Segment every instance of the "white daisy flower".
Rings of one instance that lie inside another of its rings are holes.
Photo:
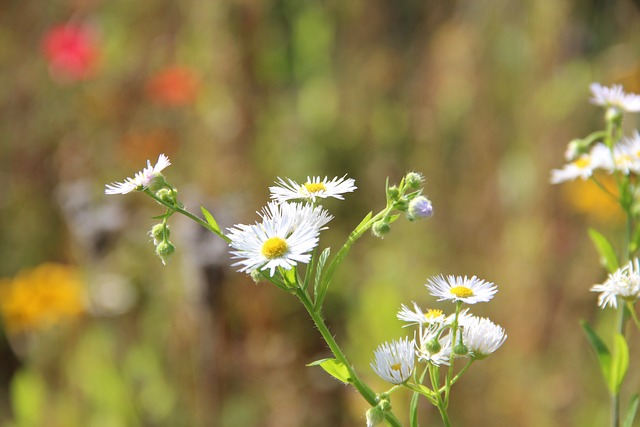
[[[311,257],[310,253],[318,244],[320,232],[333,217],[320,206],[314,207],[308,204],[296,203],[282,203],[270,202],[260,214],[262,222],[251,225],[238,224],[228,229],[233,258],[242,259],[232,265],[241,267],[238,271],[250,273],[256,269],[269,270],[269,275],[273,276],[276,268],[281,267],[288,270],[298,263],[308,263]]]
[[[374,359],[369,366],[384,380],[393,384],[401,384],[409,379],[414,369],[415,363],[415,342],[406,338],[381,344],[374,352]]]
[[[270,187],[271,194],[271,198],[280,202],[292,200],[307,200],[315,203],[316,198],[324,198],[333,197],[337,199],[344,200],[342,194],[349,192],[353,192],[357,187],[354,185],[355,181],[351,178],[345,179],[346,175],[341,178],[333,178],[330,182],[327,177],[321,180],[320,176],[314,177],[307,177],[307,181],[302,185],[288,178],[285,180],[279,177],[276,186]]]
[[[640,174],[640,135],[637,130],[633,136],[624,138],[619,143],[615,145],[614,149],[615,169],[619,170],[627,175],[631,172],[638,174]]]
[[[443,276],[436,276],[429,279],[426,285],[431,295],[438,297],[438,301],[451,300],[452,302],[461,301],[468,304],[474,304],[480,302],[486,302],[492,299],[497,291],[497,286],[492,283],[480,279],[475,276],[470,278],[466,277],[448,275],[446,278]]]
[[[640,298],[640,262],[637,258],[609,275],[607,279],[604,283],[594,285],[591,289],[592,292],[600,292],[598,300],[598,305],[602,308],[609,306],[617,308],[618,301],[618,297],[624,300],[635,302]]]
[[[568,181],[572,181],[578,178],[586,180],[592,176],[595,170],[600,169],[612,170],[613,166],[611,152],[607,146],[601,143],[597,143],[592,149],[590,153],[581,155],[576,159],[564,165],[562,169],[556,169],[552,171],[550,182],[556,184]]]
[[[436,309],[428,309],[424,313],[417,303],[413,302],[413,310],[403,304],[402,305],[400,310],[397,314],[398,319],[407,323],[405,326],[415,325],[430,324],[436,323],[440,324],[445,321],[445,316],[442,310]]]
[[[416,353],[419,361],[427,362],[437,366],[444,365],[449,365],[452,351],[451,336],[449,333],[442,335],[442,327],[437,324],[432,324],[424,327],[421,325],[418,337],[418,341]]]
[[[593,96],[590,101],[596,105],[614,108],[618,110],[629,112],[640,112],[640,96],[635,94],[629,94],[625,93],[621,85],[614,85],[610,87],[605,87],[598,83],[593,83],[589,86]]]
[[[503,328],[495,324],[490,320],[486,318],[471,316],[467,316],[461,323],[463,334],[463,343],[468,348],[470,357],[477,359],[483,359],[498,349],[503,344],[507,337]]]
[[[150,160],[147,160],[147,167],[135,174],[134,178],[127,178],[122,182],[115,182],[106,185],[105,194],[126,194],[135,191],[142,191],[147,188],[154,179],[161,176],[161,171],[163,170],[171,164],[167,156],[161,153],[155,166],[151,166]]]

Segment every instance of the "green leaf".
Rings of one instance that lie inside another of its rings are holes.
[[[396,221],[401,215],[402,214],[394,214],[389,216],[387,221],[389,222],[387,223],[392,223]]]
[[[286,285],[290,287],[291,287],[295,286],[297,282],[296,269],[297,268],[293,267],[292,268],[288,270],[282,269],[280,270],[283,277]]]
[[[202,206],[201,205],[201,210],[207,222],[212,228],[214,230],[218,233],[221,233],[221,230],[219,226],[214,218],[210,212]]]
[[[631,399],[629,403],[629,407],[626,414],[622,427],[632,427],[635,416],[637,412],[638,405],[640,400],[640,396],[636,393]]]
[[[316,361],[309,364],[306,366],[319,366],[325,370],[329,374],[340,381],[344,383],[350,383],[351,381],[349,370],[345,364],[335,359],[328,358]]]
[[[589,341],[596,354],[601,370],[607,384],[610,385],[610,376],[612,360],[612,356],[606,345],[589,325],[585,321],[581,321],[581,325],[586,334]]]
[[[317,297],[319,290],[319,285],[321,281],[321,275],[327,260],[330,254],[330,248],[328,247],[323,250],[318,259],[315,273],[314,288],[314,295]]]
[[[610,272],[613,272],[619,268],[619,263],[613,247],[611,243],[600,233],[594,229],[590,228],[588,231],[588,233],[601,258],[601,262],[606,269]]]
[[[622,334],[616,334],[614,338],[613,355],[609,376],[609,386],[610,390],[614,395],[618,395],[622,383],[627,371],[629,363],[629,352],[626,340]]]
[[[372,212],[369,212],[364,218],[358,225],[351,234],[355,234],[362,230],[365,227],[372,217]]]

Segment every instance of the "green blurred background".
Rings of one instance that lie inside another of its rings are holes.
[[[336,249],[367,212],[383,208],[385,178],[397,183],[408,170],[423,172],[436,215],[431,219],[411,224],[399,220],[384,241],[365,235],[340,270],[326,303],[326,319],[360,373],[380,392],[386,387],[367,366],[378,343],[408,334],[394,316],[402,302],[451,309],[428,295],[423,285],[434,274],[477,275],[500,286],[495,300],[472,309],[506,328],[509,338],[498,352],[472,369],[454,389],[450,413],[457,426],[597,426],[608,422],[608,398],[594,358],[578,324],[582,318],[605,330],[609,320],[588,288],[604,277],[585,231],[591,225],[614,239],[620,225],[613,207],[579,182],[553,188],[548,182],[550,169],[561,166],[567,142],[602,127],[602,110],[588,104],[590,82],[622,83],[627,91],[640,92],[640,7],[630,0],[297,1],[293,0],[150,1],[88,0],[37,2],[6,0],[0,14],[0,277],[9,278],[48,261],[72,265],[82,272],[90,303],[84,316],[56,327],[5,336],[0,347],[0,425],[23,427],[197,426],[316,427],[365,425],[366,403],[353,391],[305,364],[330,355],[301,306],[288,294],[232,271],[224,243],[183,218],[172,218],[172,238],[179,250],[167,266],[161,265],[146,234],[162,210],[142,195],[105,196],[103,184],[125,178],[166,152],[173,164],[165,173],[192,212],[205,205],[223,226],[253,222],[277,176],[303,180],[309,175],[353,177],[359,189],[345,200],[326,202],[335,217],[320,244]],[[91,74],[78,79],[61,78],[43,54],[43,39],[52,27],[67,23],[90,28],[97,53]],[[440,425],[438,414],[423,401],[420,425]],[[640,371],[632,359],[630,388],[623,390],[623,402],[640,384]],[[407,394],[392,396],[397,414],[406,421]],[[631,337],[633,355],[640,351],[637,333]]]

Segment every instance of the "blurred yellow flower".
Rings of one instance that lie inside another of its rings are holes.
[[[43,329],[66,319],[75,317],[83,313],[85,309],[84,298],[84,284],[81,280],[77,269],[65,265],[50,263],[45,263],[29,271],[20,272],[12,279],[6,279],[0,280],[0,310],[6,330],[10,333],[17,333]]]
[[[593,182],[589,181],[576,180],[565,184],[563,187],[563,194],[567,201],[574,211],[587,214],[600,223],[620,223],[624,220],[624,216],[618,204]],[[606,188],[614,194],[617,194],[616,183],[611,175],[597,174],[597,178],[602,184]]]

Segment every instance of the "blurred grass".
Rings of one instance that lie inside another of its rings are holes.
[[[607,418],[606,398],[593,357],[578,325],[579,318],[595,323],[602,316],[588,287],[602,279],[596,255],[585,235],[590,224],[615,237],[617,224],[575,202],[577,191],[548,185],[549,169],[560,166],[566,142],[601,126],[600,110],[588,104],[588,83],[623,83],[629,91],[640,91],[638,6],[632,1],[461,1],[349,2],[319,1],[127,2],[120,0],[36,3],[9,1],[0,21],[0,176],[4,184],[0,192],[0,276],[7,277],[50,260],[80,266],[91,290],[116,273],[136,294],[135,304],[123,314],[88,316],[78,323],[1,347],[3,365],[0,420],[7,426],[119,426],[123,425],[210,426],[364,426],[364,401],[305,364],[328,355],[302,309],[286,295],[231,271],[225,247],[181,219],[172,220],[178,253],[169,266],[162,267],[145,235],[159,211],[143,197],[104,197],[103,184],[129,176],[163,151],[173,160],[167,173],[194,212],[202,202],[225,226],[254,220],[277,176],[303,179],[308,175],[355,177],[359,191],[329,205],[336,218],[321,242],[335,249],[366,213],[383,206],[385,177],[397,182],[410,169],[422,172],[436,213],[430,221],[396,225],[383,242],[366,235],[338,275],[327,301],[327,321],[361,373],[383,390],[367,364],[377,343],[406,333],[394,316],[401,303],[435,304],[422,287],[431,274],[475,274],[500,285],[497,299],[473,311],[504,325],[510,337],[496,354],[474,368],[454,390],[451,413],[456,426],[601,426]],[[97,31],[101,56],[96,74],[88,80],[60,85],[50,75],[39,45],[48,28],[64,22],[88,23]],[[146,91],[153,76],[176,64],[191,71],[198,82],[198,94],[184,105],[164,105]],[[28,408],[10,407],[11,392],[32,397]],[[438,423],[437,414],[424,404],[422,424]],[[85,185],[84,193],[61,191],[78,181]],[[394,408],[408,403],[394,396]]]

